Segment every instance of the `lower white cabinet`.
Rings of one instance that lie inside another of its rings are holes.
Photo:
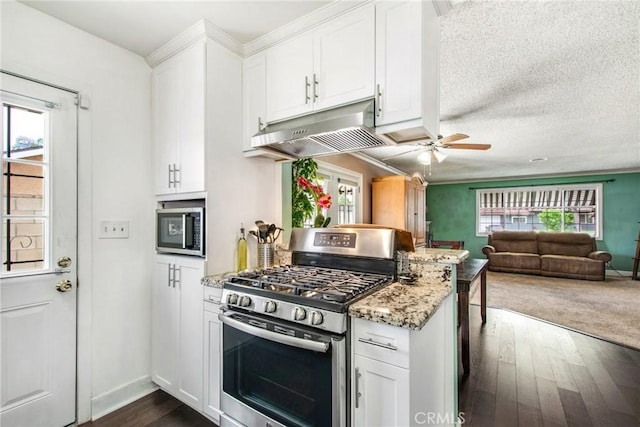
[[[220,328],[220,324],[218,316],[220,312],[220,300],[222,288],[205,287],[204,292],[204,385],[204,412],[220,425],[220,392],[221,388],[220,361],[221,351]]]
[[[355,426],[404,426],[410,424],[409,403],[407,396],[410,384],[409,370],[356,354],[355,359],[355,384],[356,384],[354,405],[355,409]]]
[[[167,256],[157,255],[154,261],[152,304],[152,380],[175,397],[199,411],[203,410],[203,289],[200,281],[204,275],[204,261],[199,259],[179,256]]]
[[[454,303],[455,294],[450,294],[420,331],[354,318],[352,326],[352,358],[351,379],[352,425],[368,427],[377,426],[387,426],[450,425],[457,424],[457,398],[456,319]]]

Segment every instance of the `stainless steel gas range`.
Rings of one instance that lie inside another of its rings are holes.
[[[223,285],[221,322],[223,348],[222,367],[221,426],[344,426],[348,425],[349,367],[349,305],[392,282],[394,277],[396,245],[394,229],[347,228],[325,229],[293,229],[289,247],[292,252],[292,265],[242,273],[229,278]]]

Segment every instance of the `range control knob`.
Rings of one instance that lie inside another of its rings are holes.
[[[311,313],[311,324],[314,325],[319,325],[323,323],[323,317],[322,313],[314,311],[314,312]]]
[[[267,313],[273,313],[277,310],[277,306],[276,302],[272,301],[266,301],[264,307],[264,312]]]
[[[305,309],[300,307],[296,307],[294,310],[293,314],[294,320],[300,321],[305,319],[306,317],[306,311]]]
[[[238,305],[242,307],[247,307],[251,305],[251,300],[249,296],[242,296],[239,298]]]
[[[234,293],[229,293],[227,296],[227,300],[225,301],[229,304],[237,304],[238,300],[238,295]]]

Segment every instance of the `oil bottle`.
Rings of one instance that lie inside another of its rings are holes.
[[[242,222],[240,230],[241,236],[237,243],[237,272],[247,269],[247,242],[245,236],[245,230]]]

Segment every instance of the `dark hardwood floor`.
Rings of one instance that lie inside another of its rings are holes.
[[[79,427],[141,427],[145,426],[156,427],[217,427],[214,423],[190,407],[184,404],[162,390],[158,390],[122,408],[94,421],[83,424]]]
[[[506,310],[487,308],[487,324],[482,327],[478,306],[472,305],[470,314],[471,374],[461,383],[459,391],[459,409],[464,412],[465,426],[524,426],[595,426],[640,427],[640,352],[604,341]]]
[[[505,310],[487,308],[487,323],[482,326],[478,306],[470,305],[471,374],[460,384],[459,404],[466,426],[509,427],[559,426],[640,427],[640,352],[610,343]],[[169,427],[213,427],[214,423],[164,392],[159,390],[147,396],[95,421],[81,425],[83,427],[140,426]]]

